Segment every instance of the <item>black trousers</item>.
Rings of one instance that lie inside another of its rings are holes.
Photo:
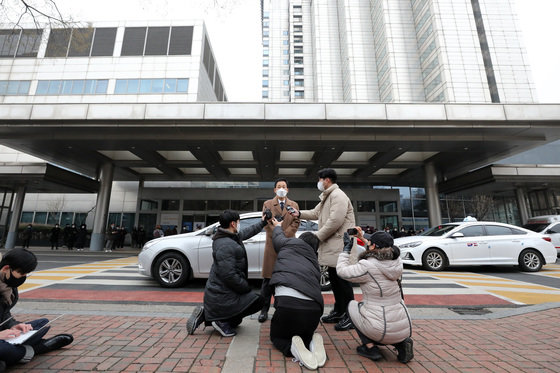
[[[264,312],[268,312],[270,305],[272,294],[272,289],[269,284],[270,282],[270,278],[263,278],[263,280],[261,288],[261,295],[263,296],[264,304],[261,311]]]
[[[258,297],[243,311],[239,314],[227,319],[218,320],[222,322],[227,322],[231,327],[235,328],[240,325],[244,317],[251,315],[261,310],[263,306],[264,301],[262,296],[258,294]],[[205,320],[205,326],[210,326],[211,322]]]
[[[351,283],[343,279],[338,276],[336,271],[336,267],[328,267],[328,272],[333,294],[335,299],[334,310],[338,314],[346,313],[349,302],[354,299],[353,288]]]
[[[275,297],[275,311],[271,320],[270,333],[270,338],[273,345],[287,357],[292,356],[290,349],[292,337],[296,335],[301,337],[306,347],[308,347],[323,314],[323,307],[316,302],[287,296]]]
[[[21,361],[24,357],[26,353],[26,349],[23,345],[19,344],[11,344],[4,340],[0,340],[0,360],[2,360],[9,366],[13,365]],[[40,331],[42,332],[37,333],[31,337],[28,341],[24,342],[25,345],[33,346],[41,341],[42,336],[48,331],[47,327]],[[48,319],[42,318],[28,322],[33,328],[33,330],[38,330],[43,326],[48,323]]]

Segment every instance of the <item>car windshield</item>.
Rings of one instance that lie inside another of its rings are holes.
[[[525,225],[524,224],[523,228],[528,229],[535,232],[540,232],[546,228],[549,224],[547,223],[530,223]]]
[[[444,225],[440,225],[433,227],[426,231],[420,234],[420,236],[441,236],[447,233],[453,229],[457,227],[457,225],[455,224],[442,224]]]

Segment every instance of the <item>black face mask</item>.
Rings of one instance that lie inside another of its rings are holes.
[[[14,276],[12,271],[10,271],[10,278],[4,278],[4,281],[7,286],[14,288],[16,288],[20,286],[25,282],[27,277],[25,276],[23,276],[19,278],[17,278]]]

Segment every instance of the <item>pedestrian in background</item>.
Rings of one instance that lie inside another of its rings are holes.
[[[398,247],[394,246],[392,236],[386,232],[376,232],[369,236],[364,238],[361,228],[356,227],[359,239],[367,243],[367,249],[359,255],[359,261],[355,264],[350,264],[350,253],[354,244],[354,239],[345,232],[343,252],[339,255],[337,266],[337,272],[339,276],[360,285],[363,298],[361,302],[351,301],[348,307],[348,313],[362,343],[357,349],[358,354],[375,361],[383,357],[377,345],[393,345],[398,351],[397,360],[405,364],[413,358],[412,324],[410,316],[404,301],[400,284],[403,268]]]
[[[335,301],[333,310],[321,319],[325,323],[336,323],[335,330],[341,331],[353,328],[352,324],[346,312],[348,304],[354,297],[351,283],[339,277],[337,273],[337,264],[338,256],[344,246],[343,241],[343,234],[347,229],[355,226],[355,219],[352,203],[348,197],[337,185],[337,175],[334,169],[327,168],[319,171],[317,187],[321,193],[320,198],[321,202],[312,210],[295,211],[291,214],[302,219],[318,220],[319,229],[316,234],[320,241],[318,253],[319,265],[328,266],[328,273]]]
[[[139,248],[142,248],[146,242],[146,232],[144,228],[145,227],[141,225],[138,230],[138,240]]]
[[[277,179],[274,185],[274,192],[276,196],[272,199],[265,201],[263,205],[263,213],[267,210],[271,211],[272,216],[276,218],[280,223],[286,237],[294,237],[299,227],[300,219],[291,215],[288,211],[289,207],[298,211],[299,207],[297,203],[287,198],[288,192],[288,183],[286,179]],[[272,234],[274,227],[271,223],[265,226],[266,236],[262,268],[262,274],[263,280],[261,288],[261,294],[264,299],[264,305],[258,318],[259,323],[267,320],[269,311],[272,293],[269,283],[276,260],[277,255],[272,243]]]
[[[56,248],[57,251],[58,249],[60,233],[61,229],[60,230],[59,224],[55,224],[55,226],[51,229],[50,234],[51,251],[52,250],[54,250]]]
[[[164,231],[162,229],[161,225],[157,224],[152,234],[154,239],[157,238],[164,237]]]
[[[68,244],[68,250],[73,250],[77,237],[78,231],[75,224],[72,224],[70,228],[69,227],[68,238],[67,242]]]
[[[86,245],[87,239],[87,229],[86,224],[82,223],[79,229],[78,230],[76,240],[76,247],[77,251],[83,251],[83,249]]]
[[[28,224],[27,226],[22,233],[23,243],[22,247],[25,248],[29,248],[30,242],[32,238],[33,232],[33,228],[31,224]]]

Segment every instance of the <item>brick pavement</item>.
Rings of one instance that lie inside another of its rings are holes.
[[[374,363],[354,353],[359,341],[355,332],[335,332],[333,324],[320,325],[319,331],[324,337],[328,360],[320,372],[554,372],[560,371],[560,307],[495,319],[466,320],[462,319],[413,319],[415,358],[407,365],[396,362],[396,355],[391,349],[382,348],[384,359]],[[49,335],[70,331],[75,337],[74,343],[68,348],[37,357],[31,363],[10,368],[8,372],[89,372],[94,371],[119,372],[220,372],[226,361],[226,355],[232,339],[220,336],[210,328],[200,329],[192,336],[187,336],[185,329],[186,318],[66,314],[64,318],[54,323]],[[276,351],[268,339],[269,325],[268,321],[261,326],[256,359],[252,372],[300,372],[306,370]],[[38,317],[55,318],[54,314],[15,314],[19,320],[28,320]]]

